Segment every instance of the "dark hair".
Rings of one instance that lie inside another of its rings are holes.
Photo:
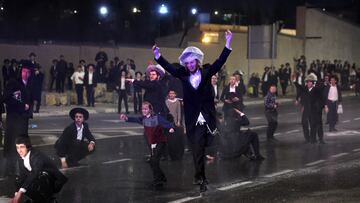
[[[330,81],[333,77],[337,82],[338,80],[338,79],[336,75],[332,75],[329,77]]]
[[[28,136],[29,135],[23,134],[25,135],[22,135],[17,138],[16,139],[15,144],[23,144],[25,145],[27,149],[31,149],[32,147],[30,139]]]

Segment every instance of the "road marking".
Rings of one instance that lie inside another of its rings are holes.
[[[297,112],[289,112],[291,113],[286,113],[289,115],[297,114]]]
[[[346,121],[342,121],[342,123],[348,123],[352,121],[350,120],[344,120]]]
[[[278,172],[270,174],[264,176],[265,178],[269,178],[282,175],[288,173],[295,171],[293,170],[288,169],[286,170],[285,170]]]
[[[274,136],[278,136],[282,134],[280,133],[275,133]]]
[[[122,162],[129,161],[132,159],[126,158],[123,159],[115,160],[103,162],[103,164],[109,164]]]
[[[353,149],[352,151],[356,152],[360,151],[360,148],[356,148],[358,149]]]
[[[60,171],[64,172],[76,170],[84,168],[88,168],[87,164],[86,166],[71,167],[71,168],[60,169]]]
[[[297,129],[295,130],[287,131],[286,134],[291,134],[292,133],[299,132],[301,131]]]
[[[264,118],[262,117],[253,117],[249,119],[253,120],[259,120]]]
[[[92,133],[96,139],[101,139],[109,137],[110,136],[100,133]]]
[[[5,180],[5,178],[0,178],[0,182],[1,181]]]
[[[168,202],[169,203],[181,203],[193,200],[202,198],[202,197],[200,194],[199,196],[191,197],[187,197],[180,199]]]
[[[123,130],[122,133],[125,133],[131,135],[139,135],[139,132],[137,132],[130,130]]]
[[[259,129],[267,127],[266,125],[262,125],[258,126],[250,127],[251,130]]]
[[[217,189],[217,190],[224,191],[232,189],[245,185],[253,183],[252,181],[246,181],[244,182],[236,183],[228,185],[229,186],[225,186],[218,188]]]
[[[356,118],[353,119],[355,120],[360,120],[360,117]]]
[[[325,160],[319,160],[317,161],[311,162],[306,164],[306,166],[312,166],[325,162]]]
[[[340,154],[333,155],[330,157],[336,158],[344,156],[350,154],[348,153],[338,153]]]
[[[360,135],[360,131],[352,130],[348,130],[346,131],[330,132],[326,133],[327,136],[345,136],[356,135]]]

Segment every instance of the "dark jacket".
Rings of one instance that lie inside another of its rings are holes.
[[[323,107],[325,103],[323,95],[324,86],[314,86],[310,92],[306,86],[301,86],[297,83],[294,83],[296,87],[300,90],[300,103],[304,108],[304,113],[311,114],[311,115],[315,114],[315,115],[321,112]]]
[[[94,72],[93,71],[93,76],[92,80],[93,78],[92,84],[95,88],[96,87],[98,82],[98,77],[96,73]],[[86,71],[84,77],[84,85],[86,86],[90,85],[88,84],[89,82],[89,73],[90,72]]]
[[[56,142],[55,145],[55,147],[58,151],[58,155],[61,157],[65,157],[70,146],[73,142],[77,141],[77,130],[75,122],[74,122],[65,128],[62,134]],[[83,131],[83,140],[80,141],[85,141],[85,137],[89,143],[90,142],[92,141],[95,142],[95,138],[94,137],[90,131],[87,123],[84,122],[83,125],[84,126]]]
[[[169,111],[166,105],[165,101],[165,97],[163,93],[163,88],[159,81],[154,81],[146,80],[142,81],[134,80],[133,84],[135,88],[136,87],[140,87],[144,89],[145,89],[144,96],[144,101],[147,101],[151,103],[153,107],[153,112],[156,114],[160,114],[165,117],[167,115]]]
[[[3,96],[4,102],[6,105],[6,112],[9,113],[17,113],[21,115],[28,116],[29,118],[32,117],[31,107],[32,101],[32,99],[30,89],[30,79],[26,87],[22,82],[20,82],[14,79],[12,79],[8,81],[7,85],[4,90],[4,94]],[[25,110],[25,104],[29,104],[30,108],[29,110]]]
[[[243,98],[240,86],[236,86],[235,88],[235,92],[230,92],[230,85],[226,85],[223,90],[221,95],[220,100],[224,102],[223,109],[225,111],[226,111],[232,108],[237,108],[241,110],[242,110],[244,106],[243,105]],[[235,97],[238,97],[239,99],[239,101],[230,104],[225,102],[225,100],[230,100]]]
[[[32,76],[31,90],[31,92],[33,100],[41,101],[42,85],[43,87],[44,74],[41,72],[40,71],[38,75],[33,74],[35,75]]]
[[[331,86],[329,85],[324,88],[324,92],[323,96],[325,101],[329,100],[328,99],[328,97],[329,91]],[[338,94],[338,103],[341,103],[342,101],[342,96],[341,87],[340,89],[339,85],[336,85],[337,90]]]
[[[156,61],[166,70],[171,74],[181,80],[183,88],[184,104],[184,109],[186,129],[190,131],[194,128],[200,113],[201,112],[211,130],[216,129],[216,113],[215,109],[214,98],[212,94],[211,83],[211,77],[217,73],[225,63],[227,58],[231,52],[231,49],[224,48],[221,54],[217,60],[211,65],[207,64],[200,68],[201,74],[201,81],[197,89],[194,89],[189,80],[190,74],[184,66],[180,66],[179,68],[176,68],[161,56]]]
[[[32,170],[30,171],[29,171],[25,168],[23,159],[19,156],[18,161],[18,163],[20,171],[20,175],[18,179],[20,184],[19,186],[24,189],[28,190],[30,186],[35,180],[41,172],[46,172],[53,178],[54,182],[54,188],[53,188],[55,193],[59,192],[64,184],[67,182],[67,178],[60,172],[56,166],[49,157],[48,157],[39,151],[35,149],[31,149],[30,152],[30,165]]]

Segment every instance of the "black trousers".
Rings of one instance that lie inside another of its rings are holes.
[[[72,77],[67,77],[68,84],[67,82],[68,86],[67,84],[68,88],[66,89],[71,90],[72,90],[73,86],[72,88],[73,85],[73,82],[71,78]]]
[[[192,152],[195,169],[195,173],[194,178],[197,180],[206,180],[205,169],[205,151],[206,147],[210,145],[213,139],[213,136],[208,133],[207,126],[205,125],[196,125],[191,131],[187,132],[188,136],[188,137],[192,137],[189,140],[192,148]]]
[[[126,113],[128,113],[128,103],[127,94],[126,90],[119,90],[118,93],[119,96],[118,101],[118,113],[121,113],[121,108],[122,100],[124,100],[124,102]]]
[[[317,112],[309,112],[304,110],[303,114],[302,115],[302,124],[304,136],[306,142],[316,143],[317,139],[316,136],[318,133],[319,140],[322,141],[323,139],[322,120],[321,115],[322,117],[322,113],[321,111]],[[310,126],[310,131],[309,129]]]
[[[334,129],[336,124],[338,120],[338,116],[337,109],[338,102],[337,101],[333,101],[327,100],[327,105],[329,110],[327,114],[327,122],[328,120],[330,130],[332,130]]]
[[[155,148],[151,150],[151,154],[150,165],[153,172],[154,183],[155,182],[160,182],[164,180],[166,178],[161,168],[160,167],[160,160],[163,155],[164,155],[166,147],[166,143],[164,142],[160,142],[159,144],[158,142]]]
[[[95,92],[94,85],[88,85],[86,86],[87,98],[87,102],[88,106],[94,106],[95,100],[95,96],[94,98]]]
[[[77,164],[80,160],[93,153],[96,150],[89,152],[88,147],[89,143],[84,141],[80,141],[76,140],[67,145],[63,144],[60,145],[56,147],[57,155],[60,157],[66,157],[66,160],[69,166],[72,166]]]
[[[44,171],[41,171],[30,185],[25,194],[26,196],[32,200],[32,202],[39,203],[46,203],[53,199],[55,183],[54,178],[48,173]],[[20,189],[22,184],[17,179],[16,182],[17,189]]]
[[[56,79],[56,91],[60,93],[63,93],[64,92],[65,84],[66,75],[61,74],[60,73]]]
[[[3,146],[3,129],[4,127],[2,119],[2,113],[0,113],[0,146]]]
[[[285,83],[281,83],[282,93],[284,97],[286,94],[286,92],[288,84],[287,82],[283,82]]]
[[[269,139],[274,138],[274,134],[277,128],[278,122],[277,123],[278,114],[276,110],[265,110],[265,115],[268,123],[267,134],[267,138]]]
[[[79,105],[83,105],[83,91],[84,87],[83,89],[83,84],[77,84],[76,83],[75,88],[77,95],[78,106]]]
[[[136,113],[141,112],[142,102],[142,92],[140,92],[134,91],[134,113]]]
[[[51,92],[53,89],[54,82],[58,81],[57,80],[56,77],[51,77],[50,82],[49,91]],[[56,90],[58,89],[57,87]]]

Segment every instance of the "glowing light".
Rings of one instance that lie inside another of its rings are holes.
[[[192,14],[195,15],[197,14],[197,9],[196,8],[192,8],[191,11]]]
[[[167,14],[169,12],[167,6],[166,7],[163,3],[159,8],[159,13],[162,14]]]
[[[108,8],[104,6],[100,7],[99,11],[101,15],[106,16],[108,13]]]

